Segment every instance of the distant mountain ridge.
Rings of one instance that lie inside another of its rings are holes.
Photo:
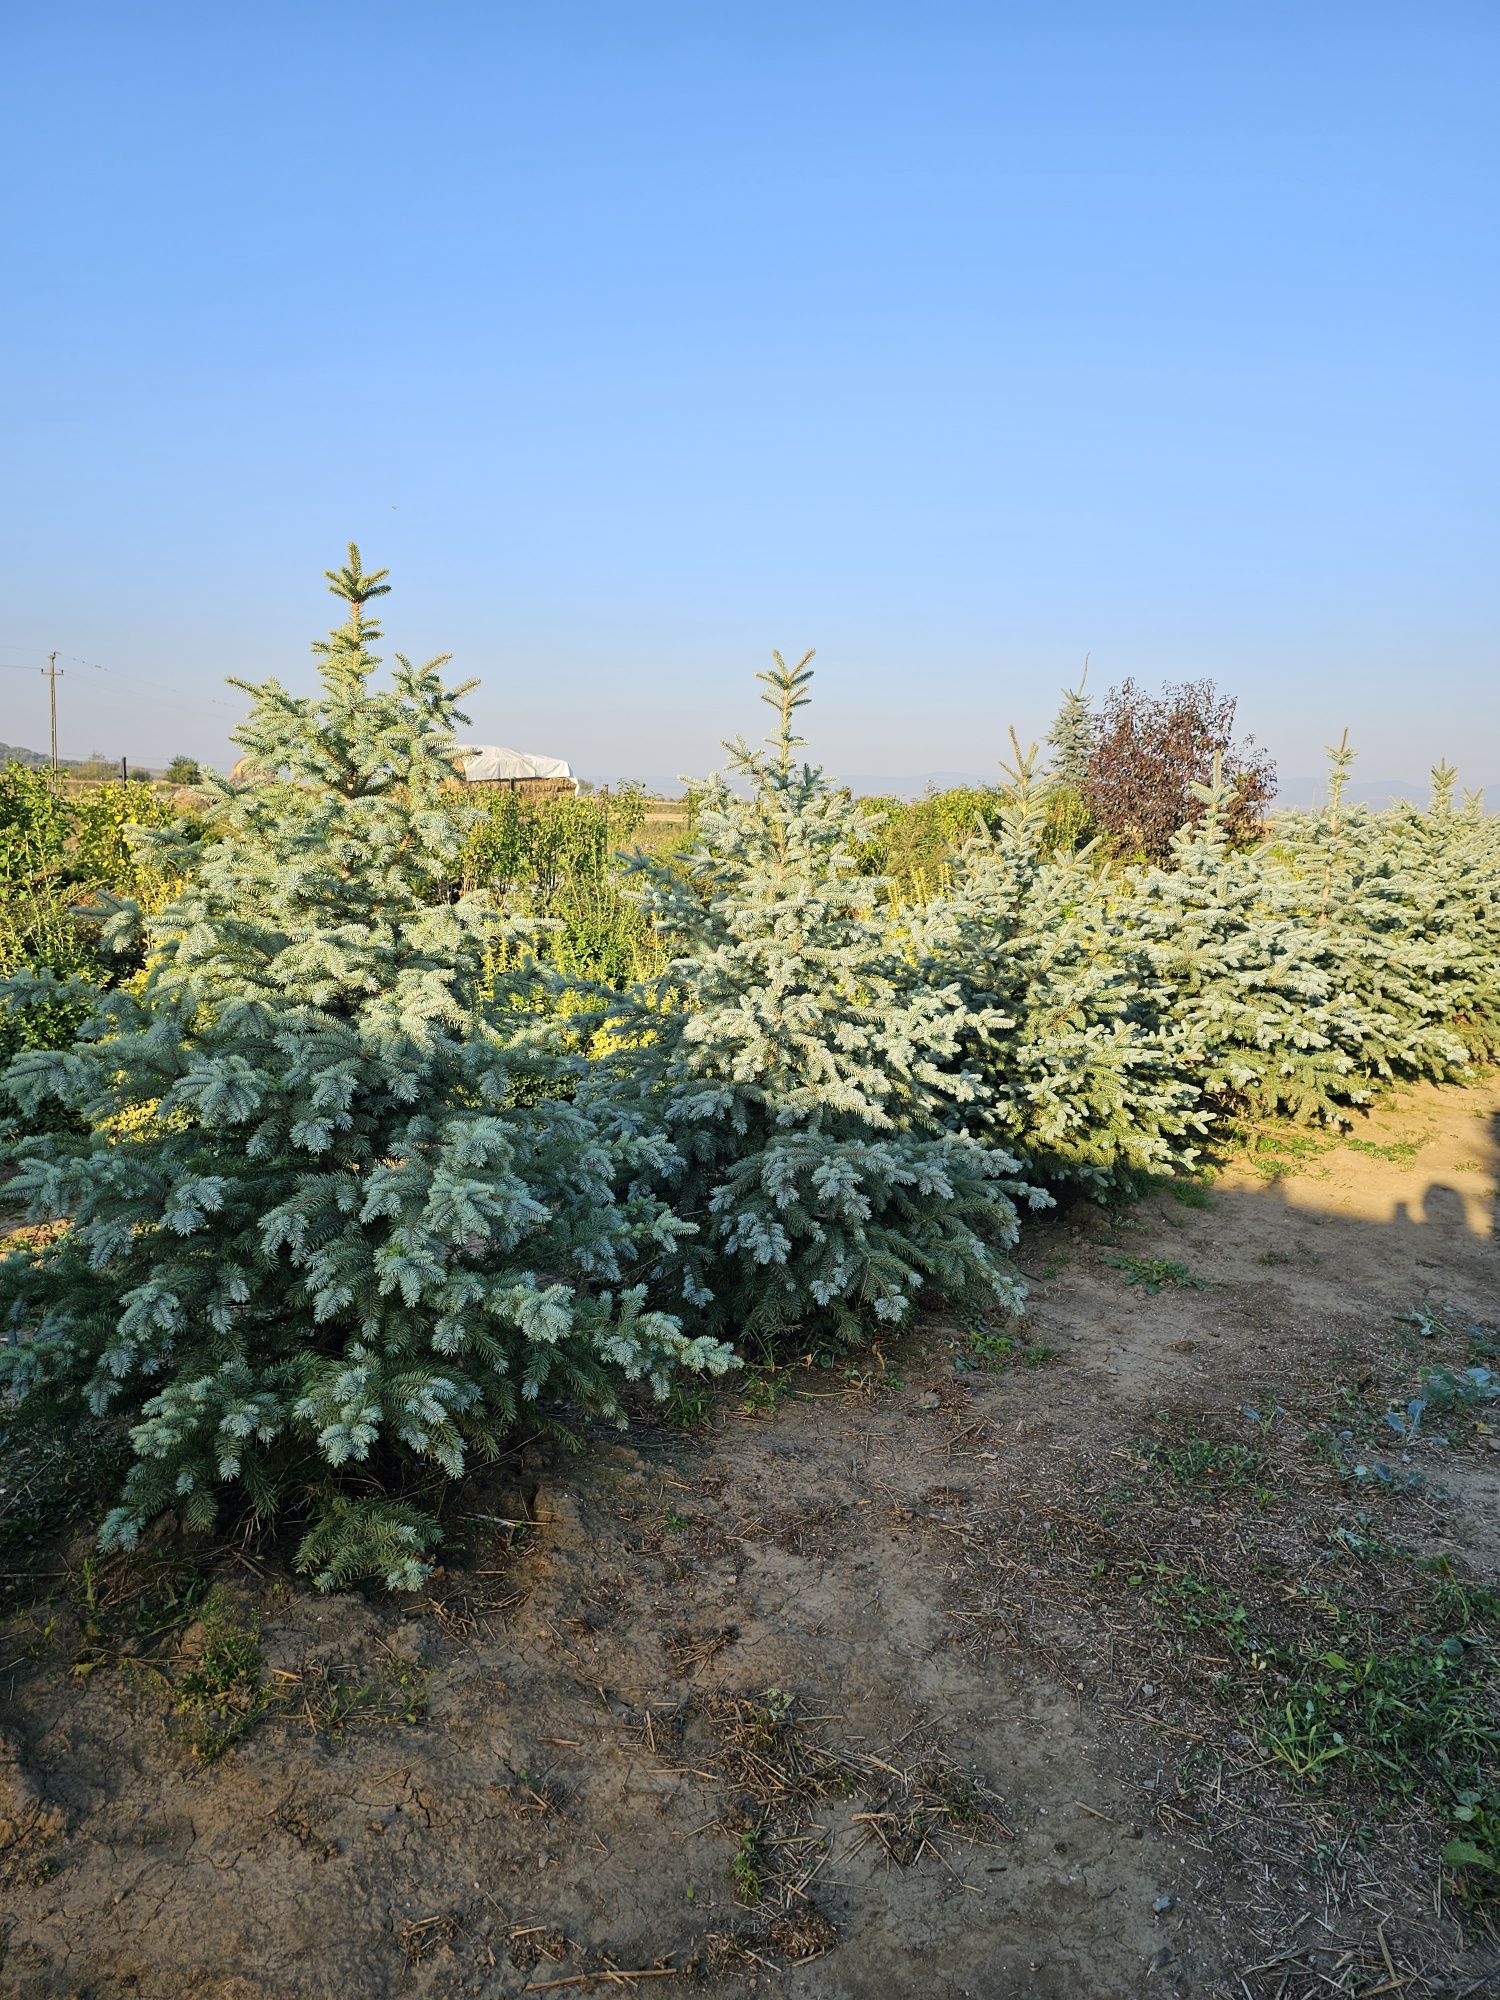
[[[96,752],[85,758],[58,757],[59,770],[119,776],[121,759]],[[0,742],[0,769],[10,762],[29,769],[40,769],[50,767],[50,754]],[[128,768],[134,775],[155,776],[156,772],[144,765],[129,763]]]

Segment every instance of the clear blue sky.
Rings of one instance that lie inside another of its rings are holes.
[[[841,772],[987,771],[1012,720],[1034,734],[1087,650],[1098,681],[1214,675],[1290,773],[1317,769],[1320,745],[1349,721],[1366,778],[1420,775],[1439,752],[1498,782],[1496,96],[1500,17],[1491,0],[1259,0],[1259,4],[739,4],[739,0],[227,6],[50,2],[8,10],[0,75],[5,294],[0,375],[0,739],[45,744],[44,683],[13,671],[62,650],[63,751],[222,757],[239,701],[218,684],[228,671],[309,680],[308,642],[330,619],[317,579],[351,535],[393,572],[390,641],[480,675],[475,734],[570,757],[585,774],[703,770],[723,735],[756,723],[751,678],[771,647],[820,649],[814,745]]]

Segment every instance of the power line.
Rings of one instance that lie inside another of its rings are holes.
[[[59,768],[56,682],[61,677],[65,677],[67,669],[56,664],[60,658],[75,666],[113,675],[114,670],[99,663],[64,654],[55,648],[48,656],[48,665],[39,670],[17,663],[0,663],[0,671],[39,672],[49,681],[50,766],[55,773]],[[237,704],[176,685],[157,681],[155,685],[158,693],[168,693],[198,703],[225,708],[235,708]],[[145,679],[147,686],[151,684],[151,676],[142,677],[126,669],[126,681]]]
[[[124,669],[123,676],[126,681],[142,681],[158,693],[169,694],[207,705],[237,708],[237,704],[219,697],[209,696],[194,688],[186,687],[179,683],[167,683],[147,674],[143,676],[131,669]],[[58,652],[48,656],[115,676],[123,671]],[[14,671],[30,673],[38,670],[24,664],[0,662],[0,671]],[[65,674],[66,668],[58,668],[59,675]],[[39,670],[45,676],[48,672],[47,667]]]

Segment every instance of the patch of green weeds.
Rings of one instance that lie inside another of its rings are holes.
[[[341,1737],[352,1723],[415,1726],[426,1717],[431,1674],[411,1661],[395,1656],[388,1659],[379,1678],[360,1680],[346,1677],[337,1670],[304,1669],[302,1680],[303,1711],[310,1725],[323,1735]]]
[[[1290,1265],[1294,1260],[1290,1254],[1277,1251],[1269,1251],[1262,1254],[1258,1261],[1265,1266],[1283,1266]]]
[[[888,1365],[870,1366],[848,1365],[841,1370],[841,1379],[848,1388],[870,1396],[880,1392],[894,1392],[907,1387],[906,1378],[896,1367]]]
[[[678,1388],[673,1390],[663,1407],[662,1415],[665,1421],[676,1428],[691,1433],[707,1431],[714,1426],[714,1400],[706,1389]]]
[[[386,1678],[390,1692],[389,1719],[412,1727],[426,1718],[431,1677],[428,1671],[409,1661],[394,1659],[387,1665]]]
[[[1415,1139],[1395,1141],[1386,1143],[1348,1137],[1344,1142],[1348,1149],[1397,1165],[1409,1165],[1429,1142],[1427,1136]]]
[[[183,1739],[196,1757],[212,1763],[238,1744],[270,1706],[274,1697],[265,1680],[264,1661],[257,1630],[241,1622],[229,1599],[217,1589],[208,1596],[201,1611],[202,1643],[200,1652],[175,1683],[173,1707]]]
[[[149,1575],[142,1590],[122,1610],[122,1625],[129,1637],[139,1645],[150,1646],[179,1631],[197,1615],[211,1593],[210,1579],[191,1561],[168,1559]]]
[[[784,1390],[778,1371],[773,1366],[748,1368],[744,1378],[744,1390],[740,1404],[741,1413],[757,1416],[768,1416],[774,1414]]]
[[[102,1558],[86,1555],[71,1583],[81,1628],[72,1672],[82,1678],[121,1659],[148,1651],[184,1628],[196,1617],[210,1593],[210,1580],[190,1558],[172,1557],[157,1560],[139,1557]]]
[[[1169,1191],[1173,1199],[1183,1206],[1200,1211],[1211,1211],[1217,1206],[1208,1184],[1203,1178],[1189,1179],[1174,1179],[1168,1183]]]
[[[1458,1892],[1468,1901],[1486,1901],[1500,1891],[1500,1787],[1463,1789],[1456,1794],[1449,1820],[1458,1830],[1442,1849],[1443,1864],[1452,1872]]]
[[[1264,1454],[1249,1446],[1237,1442],[1195,1437],[1172,1444],[1155,1444],[1146,1453],[1146,1462],[1177,1486],[1186,1486],[1197,1483],[1211,1484],[1226,1490],[1238,1490],[1260,1486],[1266,1466]]]
[[[1286,1681],[1285,1698],[1261,1729],[1266,1749],[1302,1781],[1318,1783],[1335,1762],[1392,1796],[1409,1796],[1436,1775],[1450,1771],[1478,1771],[1500,1748],[1495,1721],[1485,1714],[1466,1660],[1467,1642],[1455,1633],[1441,1639],[1410,1636],[1386,1645],[1367,1627],[1365,1648],[1302,1655],[1287,1646],[1272,1654]]]
[[[1500,1634],[1500,1591],[1457,1575],[1449,1558],[1441,1556],[1419,1560],[1419,1565],[1432,1579],[1429,1586],[1434,1617],[1442,1630],[1463,1631],[1478,1627],[1490,1628]]]
[[[1288,1131],[1265,1131],[1248,1135],[1249,1164],[1263,1180],[1274,1182],[1310,1165],[1316,1158],[1328,1150],[1332,1140],[1311,1134]]]
[[[1000,1372],[1015,1364],[1028,1368],[1041,1368],[1057,1357],[1058,1350],[1042,1342],[1029,1340],[1016,1331],[995,1327],[981,1317],[975,1316],[966,1323],[964,1346],[954,1355],[953,1366],[957,1373],[984,1372]]]
[[[1500,1401],[1500,1371],[1489,1364],[1496,1358],[1493,1331],[1476,1323],[1455,1325],[1424,1300],[1420,1308],[1401,1316],[1398,1323],[1412,1327],[1420,1337],[1438,1346],[1463,1344],[1464,1361],[1432,1361],[1420,1369],[1415,1387],[1387,1396],[1378,1421],[1396,1434],[1407,1457],[1423,1437],[1441,1444],[1454,1443],[1452,1419],[1468,1419],[1474,1431],[1485,1433],[1492,1427],[1479,1421],[1480,1413]],[[1344,1386],[1338,1393],[1341,1414],[1352,1420],[1352,1427],[1339,1431],[1335,1444],[1347,1445],[1369,1437],[1370,1406],[1362,1400],[1362,1391],[1371,1385],[1368,1377],[1356,1391]],[[1430,1418],[1449,1418],[1449,1435],[1434,1431]]]
[[[14,1404],[0,1403],[0,1592],[0,1617],[43,1601],[55,1594],[58,1567],[48,1551],[58,1538],[83,1521],[97,1518],[118,1488],[130,1454],[121,1426],[71,1417],[65,1424],[38,1394]]]
[[[929,1818],[940,1818],[959,1831],[977,1835],[988,1835],[1000,1824],[993,1795],[960,1768],[945,1761],[934,1761],[921,1768],[917,1783],[924,1796],[923,1804]]]
[[[1207,1632],[1249,1679],[1220,1676],[1221,1691],[1230,1699],[1249,1697],[1257,1735],[1266,1753],[1300,1785],[1360,1787],[1387,1808],[1404,1799],[1423,1798],[1452,1833],[1441,1856],[1458,1893],[1476,1903],[1500,1891],[1500,1794],[1494,1782],[1500,1751],[1500,1593],[1460,1579],[1448,1564],[1405,1556],[1356,1527],[1335,1534],[1336,1544],[1362,1563],[1401,1560],[1419,1581],[1418,1597],[1401,1607],[1371,1603],[1368,1568],[1361,1567],[1357,1600],[1326,1585],[1301,1584],[1276,1614],[1283,1627],[1288,1605],[1303,1629],[1271,1635],[1245,1600],[1193,1565],[1140,1566],[1128,1575],[1168,1625],[1192,1636]]]
[[[1453,1308],[1436,1304],[1428,1294],[1424,1294],[1418,1305],[1397,1318],[1397,1323],[1412,1329],[1419,1338],[1439,1344],[1462,1345],[1464,1362],[1470,1367],[1500,1359],[1500,1326],[1469,1319]]]
[[[1215,1176],[1212,1169],[1206,1168],[1181,1175],[1140,1170],[1130,1176],[1124,1192],[1124,1199],[1142,1200],[1155,1195],[1167,1197],[1184,1207],[1200,1211],[1211,1211],[1218,1205],[1211,1191]],[[1146,1224],[1124,1220],[1118,1193],[1107,1205],[1110,1229],[1145,1228]],[[1160,1218],[1176,1229],[1184,1226],[1183,1220],[1168,1213]]]
[[[1147,1222],[1128,1214],[1117,1206],[1107,1210],[1100,1240],[1110,1247],[1117,1247],[1114,1240],[1121,1234],[1146,1234],[1149,1226]]]
[[[1443,1365],[1423,1369],[1420,1384],[1420,1393],[1428,1408],[1441,1411],[1468,1410],[1500,1399],[1500,1375],[1483,1364],[1457,1369]]]
[[[1422,1339],[1433,1340],[1452,1339],[1456,1332],[1456,1316],[1434,1302],[1430,1295],[1424,1293],[1417,1306],[1397,1317],[1397,1324],[1408,1326]]]
[[[760,1827],[751,1827],[742,1832],[728,1872],[738,1902],[745,1907],[752,1907],[759,1902],[761,1894],[764,1836]]]
[[[1204,1289],[1205,1281],[1192,1274],[1184,1264],[1164,1258],[1141,1258],[1114,1252],[1104,1252],[1101,1257],[1102,1262],[1122,1272],[1128,1285],[1141,1287],[1150,1294],[1157,1294],[1167,1285],[1179,1288]]]
[[[372,1684],[355,1682],[332,1675],[320,1691],[316,1712],[309,1707],[321,1732],[333,1737],[342,1735],[350,1721],[369,1708],[375,1699],[375,1690]]]
[[[1107,1527],[1119,1520],[1121,1507],[1144,1500],[1157,1503],[1170,1497],[1170,1489],[1243,1494],[1258,1508],[1271,1504],[1276,1494],[1266,1482],[1268,1462],[1264,1454],[1252,1446],[1233,1440],[1192,1437],[1185,1439],[1141,1444],[1133,1475],[1112,1486],[1105,1495],[1100,1518]]]
[[[1215,1630],[1238,1650],[1244,1646],[1250,1615],[1242,1600],[1192,1568],[1177,1569],[1163,1561],[1149,1567],[1132,1571],[1127,1579],[1133,1588],[1146,1588],[1151,1603],[1188,1631]]]

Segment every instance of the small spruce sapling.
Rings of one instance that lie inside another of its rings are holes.
[[[368,1574],[405,1589],[425,1576],[437,1525],[401,1488],[458,1477],[545,1397],[615,1414],[622,1381],[645,1378],[661,1396],[678,1369],[724,1369],[729,1350],[649,1308],[630,1267],[671,1247],[680,1226],[643,1184],[666,1150],[618,1115],[601,1124],[561,1093],[522,1088],[543,1057],[530,1041],[524,971],[496,994],[490,952],[505,926],[490,900],[454,887],[471,820],[451,762],[457,691],[399,656],[389,687],[376,688],[372,602],[389,588],[350,548],[348,565],[328,578],[348,617],[319,651],[320,694],[241,682],[252,708],[237,736],[259,781],[237,788],[215,779],[210,837],[180,897],[146,927],[150,953],[142,990],[104,994],[72,1048],[19,1055],[3,1083],[24,1110],[54,1098],[84,1124],[84,1136],[23,1139],[11,1188],[33,1219],[67,1225],[41,1248],[20,1247],[0,1262],[0,1379],[8,1391],[129,1417],[135,1462],[101,1533],[106,1546],[131,1547],[152,1519],[171,1510],[196,1529],[246,1501],[264,1517],[287,1505],[311,1520],[299,1560],[327,1588]],[[139,909],[115,900],[107,927],[118,943],[141,926]],[[45,982],[12,981],[16,1004],[46,1004]]]
[[[1053,757],[1047,774],[1048,786],[1065,788],[1080,794],[1087,783],[1090,759],[1097,731],[1090,698],[1086,693],[1088,663],[1087,658],[1077,688],[1065,689],[1062,702],[1046,740]]]
[[[1086,689],[1089,662],[1087,657],[1077,686],[1066,690],[1046,740],[1052,758],[1043,783],[1046,796],[1045,836],[1048,849],[1078,849],[1094,836],[1096,828],[1088,797],[1090,763],[1100,730]]]

